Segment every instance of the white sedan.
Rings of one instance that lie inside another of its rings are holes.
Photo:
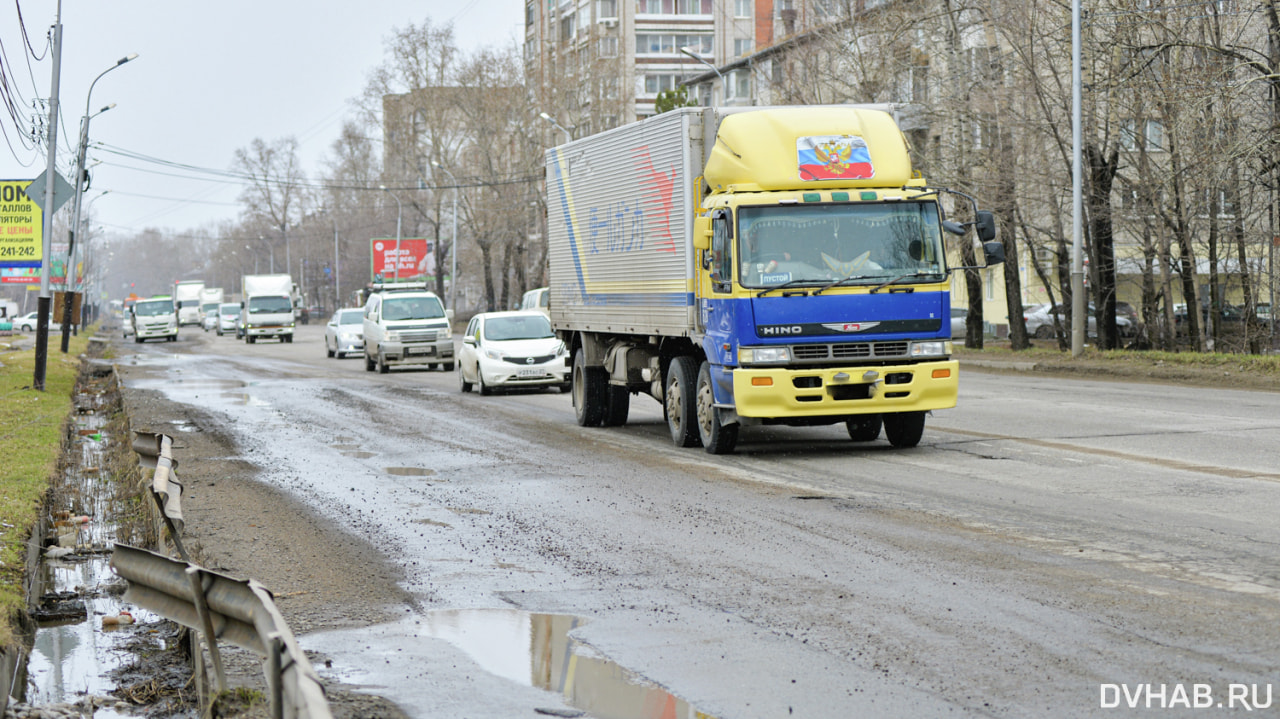
[[[555,337],[547,315],[535,310],[477,314],[471,319],[458,354],[458,371],[461,391],[467,393],[475,384],[482,395],[490,395],[495,388],[540,387],[557,387],[564,391],[569,389],[570,371],[565,362],[567,354],[563,343]]]

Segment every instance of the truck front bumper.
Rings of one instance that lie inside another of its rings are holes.
[[[285,335],[292,335],[294,331],[293,325],[250,325],[245,328],[245,334],[249,336],[258,337],[273,337]]]
[[[734,410],[739,417],[764,419],[834,417],[876,413],[921,411],[956,407],[958,387],[958,360],[943,360],[932,362],[872,367],[802,368],[737,368],[733,369]]]

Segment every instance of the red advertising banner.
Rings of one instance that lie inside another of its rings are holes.
[[[436,273],[433,242],[425,238],[400,238],[398,246],[398,263],[397,259],[397,240],[393,238],[372,238],[371,243],[371,281],[424,281],[434,278]]]

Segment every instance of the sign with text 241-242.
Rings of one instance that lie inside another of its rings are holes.
[[[15,268],[40,267],[43,259],[42,246],[42,209],[26,196],[25,190],[32,180],[0,180],[0,267]]]
[[[432,241],[425,238],[400,238],[397,254],[397,240],[393,238],[372,238],[371,243],[371,279],[375,281],[424,281],[435,277],[436,273],[434,250]]]

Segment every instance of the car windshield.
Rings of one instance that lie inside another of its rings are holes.
[[[219,306],[219,315],[239,315],[240,311],[239,305],[234,303],[227,303]]]
[[[139,302],[134,305],[134,313],[139,316],[159,316],[174,313],[174,307],[172,301],[167,299],[161,301]]]
[[[338,324],[345,325],[357,325],[362,323],[363,315],[363,311],[358,309],[346,310],[339,313],[338,320]]]
[[[250,314],[287,313],[292,311],[291,299],[281,296],[277,297],[267,296],[265,297],[254,297],[249,299],[247,307]]]
[[[544,316],[494,317],[487,320],[484,326],[484,339],[494,341],[538,339],[550,338],[554,336],[549,320]]]
[[[432,319],[445,317],[444,309],[436,297],[387,297],[382,304],[383,308],[382,315],[384,319],[390,321]]]
[[[876,284],[905,275],[944,275],[944,260],[937,206],[931,202],[900,202],[891,204],[868,203],[741,207],[738,212],[739,279],[743,286],[766,288],[788,283],[825,284],[834,280],[851,279],[847,284]]]

